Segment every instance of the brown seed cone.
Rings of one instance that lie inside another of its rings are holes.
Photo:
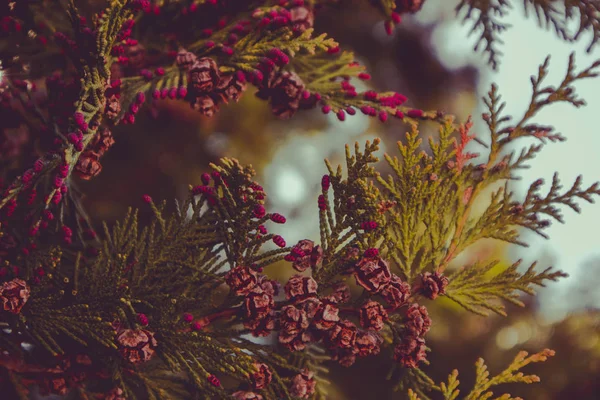
[[[230,101],[238,102],[246,89],[247,85],[245,81],[243,82],[238,79],[237,78],[236,74],[229,74],[221,76],[219,83],[217,87],[221,98],[226,104]]]
[[[370,300],[363,305],[359,310],[359,317],[361,326],[366,329],[371,329],[377,331],[383,329],[385,321],[388,319],[388,315],[383,306],[379,303],[375,301]]]
[[[284,119],[291,118],[299,108],[300,100],[305,87],[304,83],[296,73],[292,72],[285,72],[280,74],[275,78],[273,83],[270,87],[269,94],[271,98],[271,104],[273,113],[280,118]]]
[[[140,363],[148,361],[153,357],[157,343],[152,332],[140,329],[125,329],[116,336],[116,341],[119,346],[119,351],[124,359],[132,363]]]
[[[389,284],[382,290],[381,294],[384,298],[390,307],[394,308],[398,308],[404,304],[407,301],[411,294],[411,290],[410,286],[407,282],[403,282],[397,275],[392,275]]]
[[[425,306],[420,306],[416,303],[412,303],[406,311],[405,324],[406,329],[410,335],[415,336],[424,336],[429,330],[431,326],[431,320],[428,314],[427,310]]]
[[[96,176],[101,172],[102,166],[99,161],[99,155],[92,151],[85,151],[80,157],[76,165],[75,170],[81,179],[88,180]]]
[[[305,369],[300,373],[294,377],[289,388],[290,394],[294,397],[305,399],[310,398],[315,392],[316,381],[314,380],[312,371]]]
[[[358,330],[355,324],[348,320],[342,320],[337,323],[332,329],[328,331],[329,335],[328,339],[330,347],[334,348],[351,349],[354,347],[356,338],[357,330]]]
[[[419,278],[413,288],[413,292],[421,294],[426,297],[430,299],[436,299],[440,295],[446,294],[445,290],[449,282],[448,278],[442,274],[437,272],[432,273],[430,272],[425,272],[419,276]]]
[[[318,285],[316,281],[311,277],[304,276],[300,275],[294,275],[289,279],[284,288],[286,295],[286,299],[294,301],[307,298],[307,297],[316,296],[317,292]]]
[[[253,393],[255,392],[241,391],[237,391],[232,394],[232,395],[235,400],[263,400],[263,396],[259,394]]]
[[[101,129],[100,133],[96,135],[92,144],[92,147],[100,157],[115,143],[111,130],[107,126]]]
[[[180,69],[185,71],[189,71],[197,60],[197,56],[195,54],[184,49],[180,49],[176,57],[176,64]]]
[[[239,265],[229,271],[225,277],[225,281],[234,293],[239,296],[248,294],[255,288],[258,281],[257,275],[255,271],[246,266]]]
[[[359,285],[372,294],[381,292],[389,283],[391,279],[391,273],[387,262],[379,257],[364,257],[356,264],[354,274],[357,284]]]
[[[259,390],[263,389],[269,385],[272,379],[272,373],[270,369],[267,364],[261,363],[254,363],[253,366],[256,371],[255,373],[251,374],[250,378],[254,389]]]
[[[215,114],[219,109],[218,105],[212,97],[208,95],[202,95],[197,97],[192,101],[191,106],[194,110],[198,111],[207,117],[211,117],[215,115]]]
[[[119,114],[121,110],[121,104],[119,98],[118,99],[116,95],[112,95],[107,99],[106,103],[105,112],[107,118],[112,119],[116,118]]]
[[[425,340],[421,337],[407,336],[402,339],[402,342],[397,345],[394,350],[394,359],[406,368],[416,368],[419,362],[425,360],[426,358]]]
[[[360,357],[364,357],[378,354],[380,351],[380,346],[383,342],[383,338],[377,333],[370,331],[362,331],[362,330],[357,333],[355,344],[355,347],[357,351],[357,355]]]
[[[204,57],[197,60],[190,69],[190,84],[192,89],[198,93],[207,93],[212,91],[218,84],[220,80],[220,75],[218,67],[215,61],[212,58]]]
[[[312,9],[304,6],[298,6],[300,7],[295,7],[290,10],[292,29],[297,32],[303,32],[310,28],[312,28],[314,23],[314,13]]]
[[[25,281],[17,278],[10,281],[4,282],[0,288],[0,302],[2,302],[3,310],[13,314],[18,314],[28,300],[30,295],[30,289]]]
[[[279,342],[289,349],[291,351],[299,351],[304,349],[307,343],[311,341],[312,337],[307,330],[309,326],[310,322],[306,312],[292,305],[289,305],[282,308],[279,318],[280,327],[279,338]]]
[[[254,290],[247,294],[244,300],[243,310],[244,309],[245,318],[252,321],[255,320],[261,320],[267,317],[270,313],[274,306],[274,301],[272,296],[265,292],[259,287],[255,287]]]

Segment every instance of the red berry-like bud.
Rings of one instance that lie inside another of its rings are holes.
[[[407,112],[406,115],[411,118],[422,118],[424,113],[423,112],[422,110],[416,109],[412,109]]]
[[[319,195],[318,200],[318,206],[321,211],[325,211],[327,208],[327,204],[324,196],[323,195]]]
[[[328,175],[324,175],[321,182],[322,190],[325,191],[329,190],[330,186],[330,176]]]
[[[260,204],[259,204],[257,205],[256,205],[253,212],[255,217],[257,218],[261,218],[265,216],[266,215],[266,211],[264,206]]]
[[[286,218],[282,215],[278,213],[275,213],[271,215],[271,219],[273,222],[282,224],[286,222]]]
[[[378,226],[377,222],[373,221],[366,221],[362,223],[361,224],[361,229],[367,231],[376,229]]]
[[[220,380],[216,377],[217,376],[211,375],[207,377],[208,382],[212,384],[212,385],[216,387],[220,387],[221,385]]]
[[[368,248],[364,253],[364,257],[370,258],[379,256],[379,252],[377,248]]]
[[[140,314],[137,314],[137,318],[139,323],[143,326],[147,326],[149,322],[149,321],[146,315],[142,313],[138,313]]]
[[[142,198],[143,201],[148,204],[152,203],[152,199],[149,195],[145,194],[147,195],[143,195]]]
[[[188,313],[186,313],[183,315],[184,321],[188,322],[192,322],[194,318],[192,314]]]
[[[277,246],[282,248],[286,246],[286,243],[284,239],[279,235],[275,235],[272,240]]]

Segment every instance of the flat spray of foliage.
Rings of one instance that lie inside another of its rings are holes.
[[[493,86],[485,98],[487,134],[473,132],[473,122],[402,107],[396,93],[347,94],[355,89],[339,81],[365,75],[350,52],[332,51],[338,44],[306,27],[300,32],[285,26],[262,32],[257,28],[227,45],[231,32],[262,24],[266,15],[284,22],[287,8],[312,7],[319,2],[257,2],[208,37],[192,37],[186,45],[204,76],[234,73],[236,79],[257,77],[256,66],[269,54],[279,60],[288,58],[276,76],[295,73],[310,97],[318,93],[324,113],[358,109],[385,122],[388,113],[404,120],[410,128],[396,150],[384,155],[388,176],[378,173],[379,140],[346,148],[346,166],[328,163],[318,200],[320,237],[289,247],[281,236],[270,232],[273,223],[285,223],[285,217],[265,210],[266,193],[254,179],[254,169],[224,157],[170,214],[165,203],[143,197],[154,216],[150,224],[142,224],[133,208],[121,222],[104,225],[101,235],[90,230],[71,175],[87,149],[97,145],[102,126],[115,124],[145,103],[146,98],[167,88],[187,87],[192,75],[176,64],[121,80],[120,112],[107,113],[112,68],[129,21],[150,3],[114,0],[102,14],[95,14],[92,43],[74,4],[66,5],[64,15],[77,34],[70,69],[81,82],[66,120],[35,105],[20,112],[33,114],[31,127],[55,131],[61,147],[47,153],[4,190],[1,198],[3,247],[1,333],[0,388],[25,400],[33,389],[80,398],[133,399],[257,399],[329,398],[328,367],[334,360],[349,367],[358,358],[389,351],[390,377],[409,399],[445,398],[490,399],[499,384],[539,382],[539,377],[519,372],[529,364],[544,361],[555,353],[549,349],[530,356],[522,351],[503,372],[491,378],[483,359],[477,360],[475,387],[459,391],[458,371],[453,371],[446,382],[435,383],[420,366],[429,365],[424,336],[432,323],[421,300],[445,296],[472,313],[506,315],[503,302],[522,306],[521,293],[534,294],[534,288],[567,275],[552,268],[520,268],[520,261],[498,272],[498,260],[483,259],[464,266],[452,262],[467,249],[484,238],[526,246],[521,236],[523,228],[543,236],[553,219],[563,223],[562,205],[579,212],[579,201],[592,202],[600,192],[599,183],[584,188],[580,177],[564,188],[556,174],[550,184],[536,179],[521,199],[508,186],[548,143],[565,140],[561,133],[531,121],[538,111],[559,102],[582,106],[572,84],[596,76],[600,61],[580,71],[571,55],[564,79],[555,86],[547,86],[548,58],[532,78],[531,102],[521,117],[504,115],[498,87]],[[573,40],[598,24],[586,13],[594,3],[565,1],[565,22],[573,17],[574,8],[582,11],[579,32],[570,35],[550,2],[524,1],[565,39]],[[463,1],[458,7],[481,12],[475,27],[482,26],[491,63],[496,64],[492,41],[502,26],[492,21],[491,13],[501,14],[508,1]],[[299,273],[281,287],[261,273],[265,267],[291,264]],[[439,135],[423,144],[418,124],[425,119],[439,124]],[[163,2],[159,8],[169,17],[185,2]],[[220,3],[196,1],[185,5],[186,13]],[[396,2],[380,2],[387,16],[395,15]],[[215,83],[195,77],[197,95],[208,96],[197,87]],[[272,81],[254,80],[259,90],[271,90]],[[32,89],[27,84],[17,100],[25,104]],[[520,140],[534,138],[540,143],[520,148]],[[12,76],[7,84],[18,91],[22,83]],[[352,297],[347,286],[353,286],[360,295]],[[298,108],[293,98],[286,107]],[[483,154],[480,165],[472,161]],[[20,245],[9,246],[8,237]],[[497,399],[513,399],[506,393]]]

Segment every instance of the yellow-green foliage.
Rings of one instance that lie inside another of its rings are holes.
[[[492,389],[499,385],[513,383],[523,383],[527,384],[536,383],[540,381],[539,377],[535,375],[526,375],[519,371],[530,363],[544,362],[550,357],[554,355],[554,351],[546,349],[529,357],[527,352],[519,352],[509,366],[497,375],[490,378],[490,374],[484,361],[481,357],[476,363],[476,380],[473,389],[465,395],[461,396],[460,398],[467,400],[487,400],[494,396]],[[459,389],[458,371],[454,370],[448,377],[447,382],[442,382],[438,385],[432,385],[430,389],[434,391],[440,392],[444,400],[454,400],[459,398],[460,390]],[[430,399],[425,394],[409,389],[408,394],[410,400],[415,400]],[[516,400],[521,398],[511,396],[510,394],[505,394],[493,398],[499,400]]]

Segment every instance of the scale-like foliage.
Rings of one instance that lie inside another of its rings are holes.
[[[446,296],[470,311],[483,316],[487,316],[489,311],[506,316],[504,308],[500,301],[504,300],[518,306],[525,306],[519,298],[521,292],[532,295],[535,293],[532,286],[545,286],[545,281],[555,281],[559,278],[568,276],[560,271],[552,271],[551,267],[536,273],[534,262],[523,274],[518,271],[521,261],[519,260],[501,272],[490,276],[490,272],[499,264],[494,261],[484,265],[477,263],[454,272],[449,278],[451,282],[448,286]]]
[[[494,396],[492,389],[499,385],[514,383],[523,383],[527,384],[536,383],[540,381],[539,377],[535,375],[526,375],[519,371],[530,364],[545,361],[550,357],[554,355],[554,351],[546,349],[538,353],[528,356],[527,352],[519,352],[509,366],[499,374],[491,378],[483,359],[480,358],[476,363],[476,380],[473,389],[461,398],[468,400],[487,400]],[[448,377],[447,382],[442,382],[438,385],[433,385],[432,389],[441,393],[444,400],[453,400],[457,399],[460,393],[458,375],[458,371],[454,370]],[[410,388],[408,392],[409,399],[414,400],[426,399]],[[504,394],[494,399],[511,400],[516,400],[520,398],[513,397],[509,394]]]
[[[583,34],[590,32],[593,36],[586,51],[590,52],[600,39],[600,4],[593,0],[522,0],[526,18],[533,10],[540,26],[553,29],[559,38],[569,42],[577,41]],[[473,24],[470,34],[478,34],[478,39],[475,46],[476,51],[480,49],[483,43],[483,50],[488,56],[488,62],[495,70],[498,66],[499,58],[502,54],[498,49],[498,45],[503,43],[499,36],[504,31],[510,28],[510,24],[501,21],[512,8],[512,2],[508,0],[461,0],[456,9],[457,14],[464,11],[464,21],[472,20]],[[577,29],[573,32],[568,25],[577,22]]]
[[[46,60],[60,51],[65,67],[61,74],[47,79],[49,102],[35,102],[32,84],[11,73],[5,81],[13,103],[32,131],[52,132],[53,143],[40,159],[5,188],[0,199],[1,273],[0,370],[8,379],[0,381],[16,396],[27,398],[35,385],[44,393],[77,395],[82,398],[212,398],[259,399],[328,398],[328,361],[346,366],[393,346],[393,362],[389,376],[411,399],[426,398],[435,389],[447,399],[458,398],[457,372],[439,386],[418,367],[428,364],[425,337],[433,322],[421,300],[445,296],[479,315],[505,314],[501,300],[521,306],[520,295],[566,275],[553,269],[519,271],[518,262],[500,272],[491,271],[497,263],[483,259],[452,272],[457,257],[479,240],[490,238],[523,245],[519,229],[526,228],[544,236],[550,217],[562,222],[562,205],[579,212],[579,201],[592,202],[600,192],[598,183],[584,188],[580,177],[565,191],[556,174],[546,195],[539,194],[544,182],[534,181],[521,202],[510,192],[509,184],[547,143],[565,139],[551,128],[530,122],[539,110],[558,101],[581,106],[572,84],[596,76],[600,61],[578,73],[571,56],[566,76],[557,87],[542,85],[549,66],[547,59],[532,79],[533,93],[528,108],[516,123],[502,113],[504,106],[494,85],[484,100],[488,110],[483,116],[490,134],[483,137],[472,132],[473,122],[456,123],[452,116],[405,107],[406,97],[392,92],[357,91],[353,79],[369,80],[370,76],[326,34],[315,36],[312,27],[317,3],[323,6],[337,2],[276,2],[112,0],[105,11],[87,20],[70,1],[61,17],[56,5],[48,5],[49,29],[57,34],[48,49],[36,50],[31,41],[42,28],[31,28],[26,38],[18,34],[17,23],[34,21],[31,13],[43,13],[45,2],[10,3],[9,11],[17,11],[1,23],[10,31],[8,68],[19,69],[14,52],[21,48]],[[108,126],[133,122],[140,107],[162,98],[181,98],[206,116],[212,116],[222,103],[239,100],[248,82],[257,87],[257,96],[270,101],[274,114],[288,118],[299,109],[321,106],[323,113],[335,112],[340,121],[359,110],[384,122],[391,115],[411,124],[396,153],[384,155],[387,177],[376,169],[380,139],[346,148],[346,168],[328,163],[318,200],[320,243],[306,239],[288,248],[283,237],[269,232],[271,223],[285,223],[285,216],[265,210],[265,190],[253,180],[254,170],[231,159],[222,159],[171,213],[148,196],[143,198],[154,215],[149,224],[142,224],[133,208],[121,222],[105,225],[101,236],[92,230],[82,207],[73,172],[87,180],[100,173],[99,159],[114,142]],[[492,379],[482,361],[478,361],[476,385],[466,399],[489,399],[496,384],[537,381],[517,371],[531,362],[544,361],[551,350],[529,357],[522,352],[506,370]],[[480,11],[476,24],[492,63],[496,63],[495,35],[506,27],[495,19],[504,13],[509,1],[463,0],[458,8]],[[399,13],[417,12],[423,1],[382,1],[376,2],[389,19],[387,29],[400,22]],[[263,274],[263,269],[286,261],[298,272],[282,288]],[[565,38],[569,38],[552,2],[528,1]],[[439,136],[423,145],[417,122],[428,119],[440,123]],[[516,152],[509,147],[520,137],[539,138],[540,144]],[[138,63],[144,37],[154,54],[147,69]],[[581,13],[580,32],[596,28],[595,15]],[[566,20],[588,2],[565,1]],[[182,26],[178,36],[164,35],[174,23]],[[484,153],[484,163],[474,166],[475,148]],[[352,276],[360,293],[353,297],[348,287]],[[249,339],[273,334],[272,342]]]

